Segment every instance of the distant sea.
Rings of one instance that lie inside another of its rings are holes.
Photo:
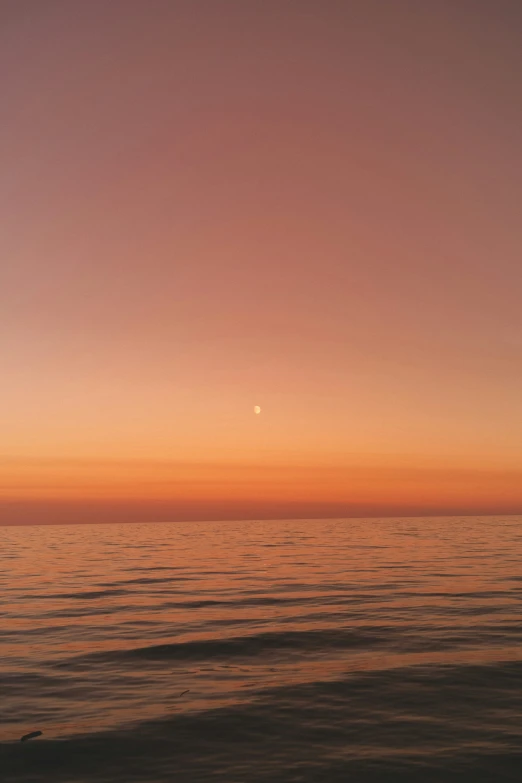
[[[522,517],[467,517],[207,523],[0,527],[0,779],[5,783],[291,783],[480,782],[522,781]],[[40,737],[21,743],[21,735],[40,730]]]

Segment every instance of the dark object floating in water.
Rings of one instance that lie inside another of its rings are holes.
[[[21,742],[24,742],[42,735],[44,733],[41,731],[36,731],[29,733],[21,737]]]
[[[181,696],[189,692],[190,689],[188,689],[179,694],[179,696]]]

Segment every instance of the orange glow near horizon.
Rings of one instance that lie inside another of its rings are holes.
[[[0,523],[13,524],[35,521],[106,519],[204,519],[416,513],[522,513],[522,311],[520,123],[520,10],[502,0],[489,8],[446,3],[334,3],[220,2],[40,3],[30,1],[5,13],[0,34],[6,77],[2,128],[0,335],[1,377]]]

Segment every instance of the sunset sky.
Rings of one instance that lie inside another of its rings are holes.
[[[346,516],[453,513],[522,513],[522,2],[512,0],[9,0],[0,4],[1,121],[0,126],[0,519],[2,523]]]

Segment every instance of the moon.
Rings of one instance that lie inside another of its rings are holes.
[[[255,414],[260,414],[261,410],[261,409],[257,404],[255,407],[254,405],[254,410]]]

